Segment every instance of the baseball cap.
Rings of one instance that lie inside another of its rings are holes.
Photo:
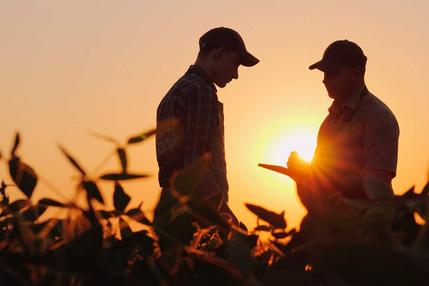
[[[216,48],[222,47],[233,50],[239,55],[240,59],[240,64],[248,67],[256,65],[259,61],[258,59],[247,51],[243,40],[239,33],[232,29],[224,27],[219,27],[210,30],[203,35],[199,40],[199,44],[200,50],[210,50]]]
[[[337,40],[329,45],[326,49],[321,60],[313,64],[308,68],[311,70],[318,69],[324,72],[330,72],[346,66],[357,67],[365,67],[367,59],[362,50],[357,44],[351,41],[345,40]]]

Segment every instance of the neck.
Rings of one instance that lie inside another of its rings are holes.
[[[358,84],[355,86],[351,87],[347,93],[343,94],[344,95],[340,97],[335,99],[338,103],[342,103],[347,102],[350,98],[354,97],[357,93],[363,92],[362,91],[365,85],[362,81],[362,83]]]
[[[206,61],[202,59],[198,58],[197,59],[194,64],[195,65],[203,69],[206,73],[210,80],[213,82],[213,73],[211,67],[210,69],[210,64]]]

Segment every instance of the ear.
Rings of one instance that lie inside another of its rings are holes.
[[[212,51],[213,59],[216,61],[220,60],[222,57],[225,51],[225,48],[224,47],[221,47],[217,48]]]
[[[352,71],[353,79],[355,79],[357,81],[361,81],[363,79],[365,71],[362,67],[353,67],[351,71]]]

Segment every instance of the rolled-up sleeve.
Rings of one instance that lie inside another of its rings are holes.
[[[396,173],[398,151],[399,129],[397,121],[393,114],[381,111],[373,114],[366,123],[364,130],[363,146],[364,162],[364,168],[370,171],[384,171],[391,172],[395,177]]]

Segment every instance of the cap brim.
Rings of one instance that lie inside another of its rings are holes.
[[[247,51],[241,56],[241,60],[240,64],[244,66],[249,67],[256,65],[258,62],[259,64],[259,59],[258,59],[254,56],[248,52]]]
[[[312,70],[316,69],[320,69],[322,61],[319,61],[309,66],[309,69]]]
[[[338,67],[336,66],[323,61],[324,60],[321,60],[315,63],[310,66],[309,67],[310,70],[317,69],[323,72],[328,72],[336,70]]]

